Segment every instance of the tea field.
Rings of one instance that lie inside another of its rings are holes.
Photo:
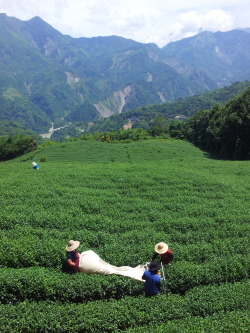
[[[0,332],[129,332],[133,333],[150,332],[189,332],[250,332],[250,239],[249,235],[250,205],[250,161],[230,161],[213,159],[189,143],[175,140],[162,141],[147,141],[131,143],[105,143],[90,141],[80,141],[58,144],[0,164],[1,203],[0,220],[1,235],[0,246]],[[100,255],[102,259],[116,266],[128,265],[133,267],[151,260],[156,242],[167,242],[175,256],[172,265],[164,268],[166,279],[160,296],[145,298],[142,283],[125,277],[117,276],[90,275],[82,273],[71,275],[62,272],[61,267],[65,257],[65,247],[71,238],[81,242],[79,252],[91,249]],[[32,170],[32,161],[39,162],[40,170]],[[41,164],[40,158],[45,156],[49,160]]]

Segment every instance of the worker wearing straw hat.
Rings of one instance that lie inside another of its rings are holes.
[[[79,262],[80,256],[76,249],[79,247],[80,243],[79,241],[70,240],[69,242],[68,240],[68,244],[66,247],[66,256],[68,269],[69,273],[75,273],[79,271]]]
[[[173,259],[173,254],[172,252],[166,243],[162,242],[155,244],[155,252],[153,256],[151,261],[153,261],[158,257],[156,256],[160,255],[160,260],[162,264],[170,264]]]
[[[32,162],[33,168],[35,169],[39,169],[39,167],[37,163],[36,162]]]

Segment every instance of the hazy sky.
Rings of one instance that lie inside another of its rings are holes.
[[[160,48],[170,42],[194,35],[204,30],[213,32],[218,31],[227,31],[236,28],[241,28],[250,27],[250,0],[0,0],[0,13],[5,13],[9,16],[13,16],[22,20],[28,20],[34,16],[38,16],[62,33],[75,37],[90,37],[115,35],[120,36],[144,43],[155,42]]]

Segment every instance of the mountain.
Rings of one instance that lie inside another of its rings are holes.
[[[203,32],[193,37],[187,38],[176,42],[170,43],[161,49],[166,53],[168,59],[167,63],[185,76],[189,77],[191,72],[194,68],[206,74],[209,78],[215,82],[218,87],[227,85],[237,81],[249,80],[250,76],[250,29],[245,29],[241,30],[234,30],[226,32],[218,32],[214,33],[208,32]]]
[[[229,86],[221,88],[211,91],[207,91],[196,95],[179,98],[178,100],[165,103],[140,107],[115,115],[110,116],[109,118],[101,119],[94,124],[90,129],[90,132],[108,132],[117,131],[123,128],[129,127],[130,128],[137,128],[148,129],[152,126],[153,120],[159,117],[169,121],[176,119],[188,119],[201,110],[209,110],[215,105],[219,105],[224,106],[233,99],[245,92],[250,86],[250,81],[245,81],[243,82],[236,82]],[[66,136],[67,132],[57,133],[53,137],[57,140]],[[79,136],[82,133],[78,133]]]
[[[186,62],[182,71],[181,48],[178,52],[168,51],[168,45],[161,49],[154,44],[145,44],[116,36],[88,38],[74,38],[62,34],[38,17],[23,21],[0,13],[0,106],[0,121],[12,121],[38,133],[46,133],[51,127],[51,122],[53,128],[63,127],[75,123],[85,129],[90,122],[94,123],[99,119],[122,113],[127,110],[148,105],[173,101],[183,96],[189,96],[221,86],[224,77],[224,73],[212,69],[217,66],[214,60],[209,71],[201,66],[202,60],[197,61],[197,67]],[[246,48],[239,44],[238,54],[235,50],[234,64],[229,64],[224,60],[225,67],[235,68],[235,79],[243,81],[248,78],[247,64],[249,55]],[[237,36],[233,31],[228,33],[226,40],[234,45],[237,51]],[[237,54],[241,60],[243,51],[245,52],[245,65],[239,66],[237,62]],[[247,32],[238,30],[238,34],[242,34],[242,39],[247,43]],[[234,78],[231,74],[232,83]]]

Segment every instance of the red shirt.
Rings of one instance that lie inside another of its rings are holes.
[[[71,260],[74,264],[75,263],[76,266],[79,266],[80,255],[79,254],[75,249],[74,251],[68,252],[66,254],[67,260]]]
[[[172,251],[168,248],[167,252],[163,253],[165,254],[160,254],[157,253],[155,252],[152,258],[152,261],[154,261],[158,255],[160,255],[161,260],[162,264],[169,264],[173,259],[173,255]]]
[[[161,261],[163,264],[167,264],[171,262],[172,260],[173,255],[171,250],[169,248],[166,253],[160,255],[161,257]]]

